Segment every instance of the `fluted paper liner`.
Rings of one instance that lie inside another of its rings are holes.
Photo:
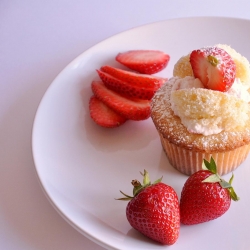
[[[224,175],[231,172],[237,168],[246,158],[250,150],[250,143],[230,151],[211,153],[200,152],[186,149],[171,143],[166,139],[159,133],[162,145],[163,148],[168,158],[171,165],[179,171],[186,175],[190,175],[202,169],[202,163],[204,159],[209,161],[212,155],[215,161],[217,166],[217,170],[220,175]]]

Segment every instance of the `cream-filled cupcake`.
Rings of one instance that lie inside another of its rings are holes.
[[[235,62],[236,70],[234,79],[230,86],[221,91],[209,89],[210,86],[214,87],[214,82],[209,83],[201,77],[196,77],[197,73],[193,69],[194,66],[190,64],[190,55],[181,58],[174,67],[174,76],[165,85],[160,88],[152,99],[151,110],[151,116],[159,135],[164,150],[171,164],[182,173],[189,175],[201,169],[203,158],[210,160],[211,155],[215,160],[218,167],[218,172],[222,175],[230,172],[237,168],[246,158],[250,149],[250,112],[249,77],[250,73],[248,60],[226,45],[224,45],[223,50],[227,50]],[[212,78],[211,71],[209,77]]]

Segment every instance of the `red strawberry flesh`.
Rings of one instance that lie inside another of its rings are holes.
[[[167,65],[170,59],[170,56],[161,51],[155,50],[132,50],[123,53],[119,53],[116,57],[116,60],[127,67],[138,72],[145,74],[153,74],[158,72],[164,69]]]
[[[128,84],[139,87],[148,88],[155,90],[156,90],[164,84],[167,80],[167,78],[163,78],[161,77],[148,75],[142,74],[137,73],[125,70],[124,70],[109,66],[103,66],[99,69],[103,72],[107,73],[116,78],[124,81]]]
[[[99,125],[103,127],[111,128],[120,126],[120,125],[124,124],[127,119],[114,111],[104,104],[104,103],[94,96],[93,95],[90,99],[89,104],[89,109],[91,118]]]
[[[236,73],[236,67],[235,63],[230,55],[224,50],[220,48],[216,47],[206,47],[201,49],[192,51],[190,55],[190,61],[193,71],[195,77],[200,79],[206,88],[210,89],[224,92],[229,90],[234,82]]]
[[[140,84],[139,79],[134,78],[135,84],[133,84],[129,83],[124,80],[121,80],[111,75],[100,70],[96,70],[99,75],[99,76],[107,88],[108,88],[122,95],[129,97],[142,99],[151,100],[154,95],[156,91],[159,87],[158,88],[154,87],[143,87],[144,83],[143,81],[140,87]]]
[[[111,90],[106,87],[103,82],[99,81],[93,81],[91,85],[92,89],[93,92],[96,97],[117,113],[131,120],[142,120],[146,119],[150,117],[150,101],[146,100],[134,99],[129,99],[123,96],[122,96]]]

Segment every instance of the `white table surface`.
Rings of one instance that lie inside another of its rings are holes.
[[[237,17],[250,19],[250,0],[212,0],[208,1],[192,0],[153,0],[80,0],[39,0],[0,0],[0,169],[0,249],[7,250],[17,249],[22,250],[78,249],[99,250],[104,249],[83,236],[68,224],[55,210],[45,197],[37,178],[31,150],[31,134],[34,117],[40,101],[49,85],[59,72],[72,60],[87,49],[104,39],[123,31],[152,22],[175,18],[193,16],[216,16]]]

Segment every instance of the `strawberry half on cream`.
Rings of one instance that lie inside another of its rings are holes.
[[[206,47],[201,49],[195,50],[190,54],[190,61],[193,71],[194,77],[199,78],[206,88],[214,90],[222,91],[223,92],[227,91],[231,87],[234,82],[236,73],[236,66],[234,61],[230,55],[224,50],[218,47]]]

